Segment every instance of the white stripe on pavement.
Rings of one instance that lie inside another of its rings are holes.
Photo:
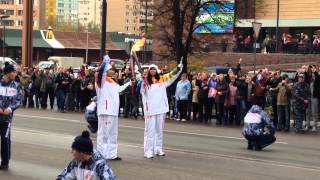
[[[48,117],[40,116],[23,115],[21,114],[15,114],[13,115],[17,117],[28,118],[43,119],[45,119],[59,121],[71,122],[78,123],[86,124],[85,122],[78,120],[67,119],[61,118]]]
[[[164,130],[164,132],[171,133],[189,135],[193,135],[197,136],[210,137],[216,138],[227,139],[240,140],[245,141],[245,138],[240,137],[226,136],[217,135],[211,134],[193,133],[190,132],[180,131]],[[67,119],[62,118],[58,118],[39,116],[34,116],[18,114],[15,114],[15,116],[19,117],[28,118],[45,119],[57,121],[71,122],[75,123],[86,124],[88,123],[79,120]],[[119,125],[120,128],[124,128],[135,129],[143,130],[145,129],[141,127],[131,126]],[[286,142],[278,141],[274,142],[277,144],[282,144],[287,145],[288,143]]]
[[[10,160],[10,174],[14,176],[14,175],[23,176],[24,178],[33,179],[55,179],[57,176],[62,170],[55,167],[50,167],[43,164],[37,164],[20,161],[16,160],[12,160],[11,162]],[[11,177],[9,174],[8,177]]]
[[[217,158],[229,160],[246,162],[259,164],[271,166],[275,166],[287,168],[296,169],[315,172],[320,172],[320,168],[317,166],[309,166],[296,164],[292,164],[278,161],[267,160],[256,158],[250,158],[242,156],[229,155],[214,153],[205,152],[174,148],[165,148],[166,151],[178,154],[184,154],[208,158]],[[66,139],[62,141],[62,143],[60,139],[60,147],[57,147],[57,144],[49,144],[48,139],[45,140],[46,143],[42,143],[41,145],[47,147],[52,147],[64,149],[69,149],[68,143],[69,145],[68,139],[71,140],[74,136],[64,134],[50,133],[46,131],[33,130],[29,129],[17,128],[13,128],[13,132],[14,131],[18,133],[22,133],[21,135],[25,136],[30,133],[33,137],[36,133],[39,136],[34,136],[41,139],[40,135],[44,141],[45,138],[52,137],[49,139],[57,139],[62,137]],[[125,147],[143,149],[144,147],[139,144],[119,143],[119,146],[123,146]],[[28,142],[24,141],[20,143],[35,145],[39,145],[37,140],[33,139],[34,142]],[[57,135],[59,138],[53,138]],[[19,143],[22,139],[18,140]],[[63,145],[61,144],[65,144],[65,146]]]

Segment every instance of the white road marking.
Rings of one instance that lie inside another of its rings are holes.
[[[225,136],[210,134],[194,133],[182,131],[164,130],[164,132],[169,133],[181,134],[198,136],[207,137],[219,138],[224,139],[240,140],[245,141],[245,138],[240,137],[226,136]],[[15,114],[15,116],[24,118],[28,118],[45,119],[57,121],[70,122],[74,123],[87,124],[87,123],[83,121],[70,119],[58,118],[49,117],[39,116],[34,116],[18,114]],[[144,128],[142,127],[131,126],[119,125],[120,128],[124,128],[135,129],[144,130]],[[288,143],[286,142],[278,141],[274,142],[277,144],[282,144],[287,145]]]
[[[69,119],[59,118],[50,117],[38,116],[25,115],[19,114],[15,114],[13,115],[17,117],[28,118],[43,119],[53,120],[58,121],[63,121],[68,122],[79,123],[86,124],[85,122],[78,120]]]
[[[205,152],[174,148],[165,148],[165,151],[178,154],[182,154],[191,155],[199,157],[212,158],[217,158],[235,161],[239,161],[253,163],[270,166],[275,166],[287,168],[296,169],[315,172],[320,172],[320,168],[317,166],[308,166],[296,164],[292,164],[278,161],[267,160],[256,158],[250,158],[246,157],[229,155],[214,153]],[[58,136],[60,138],[64,138],[65,143],[70,144],[65,141],[72,140],[72,138],[74,138],[72,135],[53,133],[45,131],[34,130],[30,129],[18,128],[13,128],[13,131],[17,133],[27,133],[39,135],[35,137],[43,136],[50,137]],[[138,144],[120,143],[119,142],[119,146],[123,146],[125,147],[143,149],[143,145]],[[41,145],[47,147],[53,147],[61,149],[69,149],[69,146],[61,147],[57,147],[57,145],[50,144],[49,145],[47,141],[46,143],[42,144]],[[26,141],[22,142],[22,143],[34,145],[40,145],[32,142],[24,142]]]
[[[320,168],[317,166],[306,166],[286,163],[278,161],[265,160],[256,158],[250,158],[238,156],[234,156],[222,154],[212,153],[197,151],[192,151],[184,149],[169,148],[165,148],[165,151],[174,153],[183,154],[198,156],[208,158],[208,157],[213,158],[217,158],[230,160],[237,161],[241,161],[254,163],[266,165],[275,166],[281,167],[298,169],[303,170],[318,172],[320,172]],[[142,146],[131,144],[124,144],[120,143],[119,146],[122,146],[134,148],[144,149],[144,147]]]

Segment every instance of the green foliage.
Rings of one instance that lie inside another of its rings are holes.
[[[201,57],[195,56],[189,56],[188,59],[188,70],[186,71],[191,72],[200,72],[205,71],[205,65],[204,61]],[[177,66],[176,60],[168,60],[166,65],[171,68],[173,68]]]
[[[204,60],[199,57],[194,56],[190,56],[188,59],[188,72],[201,72],[205,70]]]

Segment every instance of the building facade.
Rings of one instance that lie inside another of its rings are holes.
[[[23,22],[23,0],[0,0],[0,14],[3,15],[9,15],[10,17],[6,19],[3,20],[2,24],[6,25],[7,28],[20,29],[22,28]],[[40,0],[34,0],[34,5],[33,10],[34,12],[33,19],[34,25],[33,23],[34,29],[39,29],[42,23],[40,17]]]
[[[78,16],[79,24],[85,29],[98,29],[100,28],[101,20],[101,1],[99,0],[79,0],[78,11]]]
[[[138,35],[145,30],[145,15],[147,9],[148,17],[147,26],[150,27],[152,26],[153,14],[153,0],[108,0],[107,19],[107,32],[122,32],[128,34],[134,34]],[[147,1],[148,6],[144,6]]]
[[[140,12],[139,23],[139,27],[140,31],[145,31],[147,29],[152,28],[153,24],[153,19],[154,15],[153,13],[153,9],[154,3],[153,5],[153,0],[140,0]]]
[[[101,0],[40,0],[34,0],[34,29],[46,29],[50,27],[57,30],[64,31],[82,31],[88,29],[90,30],[95,29],[95,30],[100,29],[101,23]],[[134,34],[138,35],[146,29],[146,24],[148,28],[152,27],[153,15],[153,0],[107,0],[107,32],[122,32],[128,34]],[[21,29],[23,22],[23,0],[0,0],[0,14],[6,14],[11,17],[2,21],[9,28]]]
[[[318,10],[319,0],[310,0],[306,1],[296,0],[280,0],[279,13],[279,19],[280,35],[284,33],[290,33],[293,37],[298,36],[302,33],[309,35],[311,37],[316,34],[316,31],[320,29],[320,23],[319,25],[320,15],[320,11]],[[267,34],[275,35],[275,31],[277,23],[277,0],[271,0],[265,1],[259,0],[254,7],[254,11],[249,12],[247,17],[241,16],[238,18],[239,20],[236,24],[236,28],[240,29],[251,28],[254,20],[262,23],[262,37]]]
[[[45,21],[46,19],[45,23],[44,28],[52,27],[54,30],[56,27],[57,10],[56,6],[57,8],[57,3],[56,1],[58,0],[46,0],[44,4],[45,16]]]
[[[56,2],[57,14],[56,18],[57,16],[56,22],[57,20],[57,26],[56,28],[60,30],[67,30],[65,31],[72,30],[77,30],[78,26],[78,10],[79,0],[57,0]]]

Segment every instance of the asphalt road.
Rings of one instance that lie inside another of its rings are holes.
[[[143,157],[143,138],[144,120],[120,119],[119,134],[119,154],[124,160],[119,162],[110,162],[115,173],[120,180],[235,180],[243,179],[248,180],[286,180],[311,180],[320,179],[320,133],[299,134],[291,133],[277,133],[277,143],[261,152],[250,151],[246,150],[246,142],[241,135],[241,129],[233,127],[220,127],[213,125],[203,125],[187,123],[179,123],[168,121],[165,128],[165,148],[166,156],[150,160]],[[19,109],[15,114],[12,132],[12,158],[9,171],[0,173],[0,180],[54,179],[71,159],[70,149],[71,143],[75,136],[80,134],[82,130],[87,129],[82,113],[69,113],[63,114],[48,110]]]

